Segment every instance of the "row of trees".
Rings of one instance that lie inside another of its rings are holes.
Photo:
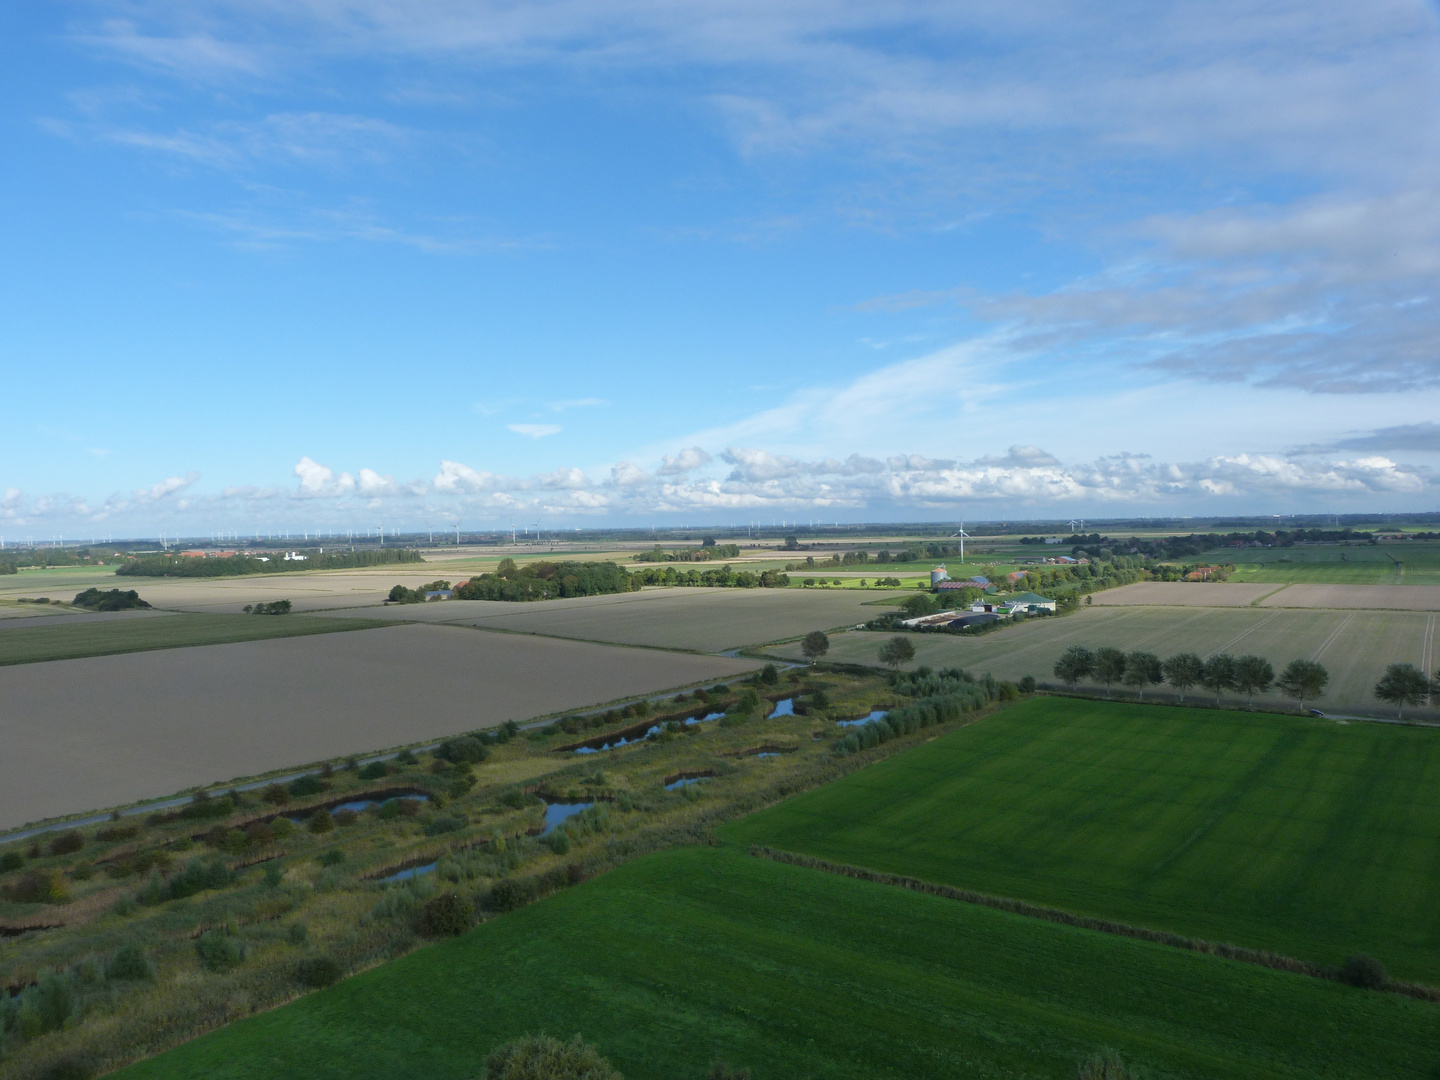
[[[1375,696],[1380,700],[1397,706],[1397,716],[1403,720],[1403,710],[1406,705],[1419,705],[1428,701],[1432,696],[1440,697],[1440,668],[1435,672],[1433,680],[1412,663],[1396,663],[1388,666],[1386,671],[1375,687]]]
[[[1055,664],[1052,673],[1073,689],[1082,679],[1104,684],[1108,696],[1113,685],[1120,684],[1137,690],[1142,700],[1145,689],[1167,683],[1179,691],[1182,702],[1187,692],[1198,686],[1214,694],[1217,704],[1222,694],[1233,691],[1242,694],[1252,706],[1254,698],[1275,688],[1304,707],[1305,701],[1319,698],[1328,684],[1329,672],[1318,662],[1301,659],[1292,660],[1277,677],[1272,664],[1261,656],[1247,655],[1236,657],[1222,652],[1205,659],[1194,653],[1182,653],[1163,659],[1147,651],[1126,652],[1114,647],[1091,649],[1076,644],[1065,651]]]
[[[135,576],[200,578],[329,569],[344,569],[378,565],[405,564],[424,562],[418,551],[401,548],[386,548],[331,554],[309,553],[303,561],[287,561],[276,555],[265,559],[247,555],[216,557],[194,557],[163,555],[142,556],[126,563],[115,570],[118,575]]]
[[[699,548],[682,548],[667,550],[657,544],[651,551],[636,554],[632,559],[637,562],[700,562],[739,557],[740,547],[734,544],[717,545],[712,538],[706,538],[706,543]]]
[[[637,591],[641,586],[640,574],[632,575],[614,562],[537,562],[518,567],[513,559],[503,559],[493,573],[482,574],[457,587],[453,592],[457,599],[525,601]]]
[[[736,571],[728,565],[702,570],[682,570],[673,566],[655,567],[635,570],[631,575],[638,588],[642,585],[753,588],[757,587],[768,588],[789,586],[790,580],[786,574],[773,570],[768,570],[758,573],[751,571]]]

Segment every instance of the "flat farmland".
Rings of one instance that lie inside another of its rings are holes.
[[[1376,955],[1398,977],[1440,984],[1440,732],[1425,729],[1040,697],[722,828],[727,841],[764,844],[1086,914],[1336,964],[1357,951]]]
[[[837,591],[775,589],[665,588],[622,594],[525,603],[478,601],[450,601],[419,605],[398,605],[383,609],[355,609],[346,615],[449,623],[491,629],[613,643],[707,652],[716,652],[798,636],[815,629],[829,629],[866,622],[888,608],[864,606],[868,600],[887,599],[887,594],[855,590]]]
[[[1417,612],[1346,611],[1255,608],[1168,608],[1135,606],[1094,608],[1061,618],[1036,619],[990,634],[971,638],[939,634],[906,635],[916,648],[915,665],[954,666],[1016,680],[1028,674],[1050,682],[1054,661],[1073,644],[1151,651],[1163,657],[1179,652],[1253,654],[1267,658],[1277,670],[1295,658],[1314,659],[1327,666],[1331,679],[1326,695],[1314,704],[1328,711],[1394,715],[1373,698],[1372,688],[1390,662],[1411,662],[1430,672],[1440,663],[1436,614]],[[878,665],[877,650],[892,634],[854,631],[833,636],[827,660]],[[798,645],[774,649],[775,654],[800,660]],[[1436,710],[1407,710],[1407,714],[1437,719]],[[1284,704],[1273,694],[1256,700]],[[1116,697],[1132,694],[1116,687]]]
[[[181,789],[453,734],[694,683],[731,678],[756,667],[755,662],[442,627],[409,625],[0,668],[0,828],[170,794]]]
[[[1275,585],[1225,582],[1150,582],[1138,583],[1093,593],[1093,607],[1155,606],[1180,607],[1247,607],[1279,588]]]
[[[148,611],[126,611],[110,613],[72,614],[46,619],[26,620],[0,626],[0,665],[37,662],[349,631],[385,625],[380,621],[326,618],[299,619],[292,616],[189,614]]]
[[[1440,585],[1358,585],[1336,584],[1292,584],[1273,592],[1258,602],[1260,607],[1322,608],[1349,610],[1372,610],[1440,612]]]
[[[1237,569],[1230,580],[1275,583],[1409,585],[1440,585],[1440,543],[1429,541],[1407,542],[1372,545],[1295,547],[1266,549],[1220,550],[1207,553],[1205,559],[1216,562],[1234,562]]]
[[[1074,1077],[1077,1063],[1104,1047],[1118,1049],[1142,1076],[1179,1080],[1309,1080],[1321,1076],[1404,1080],[1432,1078],[1440,1047],[1440,1011],[1434,1005],[1039,921],[944,899],[757,859],[730,845],[680,848],[647,857],[284,1006],[249,1017],[114,1074],[120,1080],[321,1080],[466,1080],[483,1075],[485,1055],[504,1041],[528,1032],[579,1033],[596,1044],[628,1080],[703,1078],[716,1058],[766,1079],[835,1080]]]

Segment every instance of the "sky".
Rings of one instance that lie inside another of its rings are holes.
[[[1440,491],[1440,32],[1435,5],[1417,2],[1078,3],[591,0],[184,0],[59,0],[0,6],[0,530],[5,540],[355,530],[892,521],[1434,511]]]

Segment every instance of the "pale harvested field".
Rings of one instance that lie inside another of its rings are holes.
[[[1093,606],[1115,607],[1136,606],[1199,607],[1245,607],[1279,588],[1276,584],[1197,582],[1142,582],[1093,594]]]
[[[1261,601],[1260,607],[1324,608],[1347,610],[1378,610],[1435,612],[1440,611],[1440,586],[1429,585],[1335,584],[1291,584]]]
[[[1372,688],[1390,662],[1412,662],[1432,673],[1440,662],[1440,645],[1436,644],[1438,615],[1414,612],[1288,610],[1261,608],[1095,608],[1067,617],[1035,620],[973,639],[947,635],[906,635],[916,648],[915,665],[956,666],[1016,681],[1028,673],[1043,681],[1053,681],[1052,668],[1059,655],[1072,644],[1152,651],[1162,657],[1179,652],[1253,654],[1267,658],[1277,670],[1294,658],[1316,659],[1329,669],[1331,680],[1326,696],[1315,705],[1327,711],[1395,715],[1373,698]],[[876,665],[878,648],[891,634],[852,632],[832,637],[828,660]],[[797,646],[775,649],[776,654],[801,659]],[[1426,717],[1440,719],[1440,712],[1429,710]]]
[[[171,794],[185,788],[420,741],[695,683],[729,679],[758,666],[753,662],[437,626],[398,627],[0,668],[0,828]]]
[[[484,628],[622,644],[714,652],[802,635],[812,630],[850,626],[870,620],[890,608],[863,606],[867,601],[886,598],[874,592],[814,592],[789,589],[739,589],[671,588],[593,597],[524,603],[457,601],[347,611],[347,615],[448,622]]]

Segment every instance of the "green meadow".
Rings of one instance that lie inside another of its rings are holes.
[[[1440,984],[1440,732],[1425,729],[1041,697],[725,827],[727,840],[758,843],[1086,914],[1331,963],[1360,951],[1378,956],[1396,977]]]
[[[1440,1010],[1430,1004],[1082,930],[750,857],[737,845],[661,852],[276,1010],[240,1021],[115,1074],[128,1080],[205,1077],[209,1080],[462,1080],[480,1075],[487,1052],[523,1032],[582,1033],[631,1080],[702,1080],[715,1059],[752,1070],[755,1078],[1070,1078],[1079,1061],[1102,1047],[1116,1048],[1148,1078],[1433,1077],[1440,1057]]]
[[[1287,584],[1440,584],[1440,541],[1407,541],[1399,543],[1368,545],[1299,547],[1264,549],[1223,549],[1206,553],[1208,561],[1236,563],[1236,569],[1229,580]]]
[[[176,614],[151,617],[109,619],[29,627],[21,625],[0,629],[0,665],[6,665],[204,645],[229,643],[365,629],[390,625],[386,621],[345,618],[212,614]]]

